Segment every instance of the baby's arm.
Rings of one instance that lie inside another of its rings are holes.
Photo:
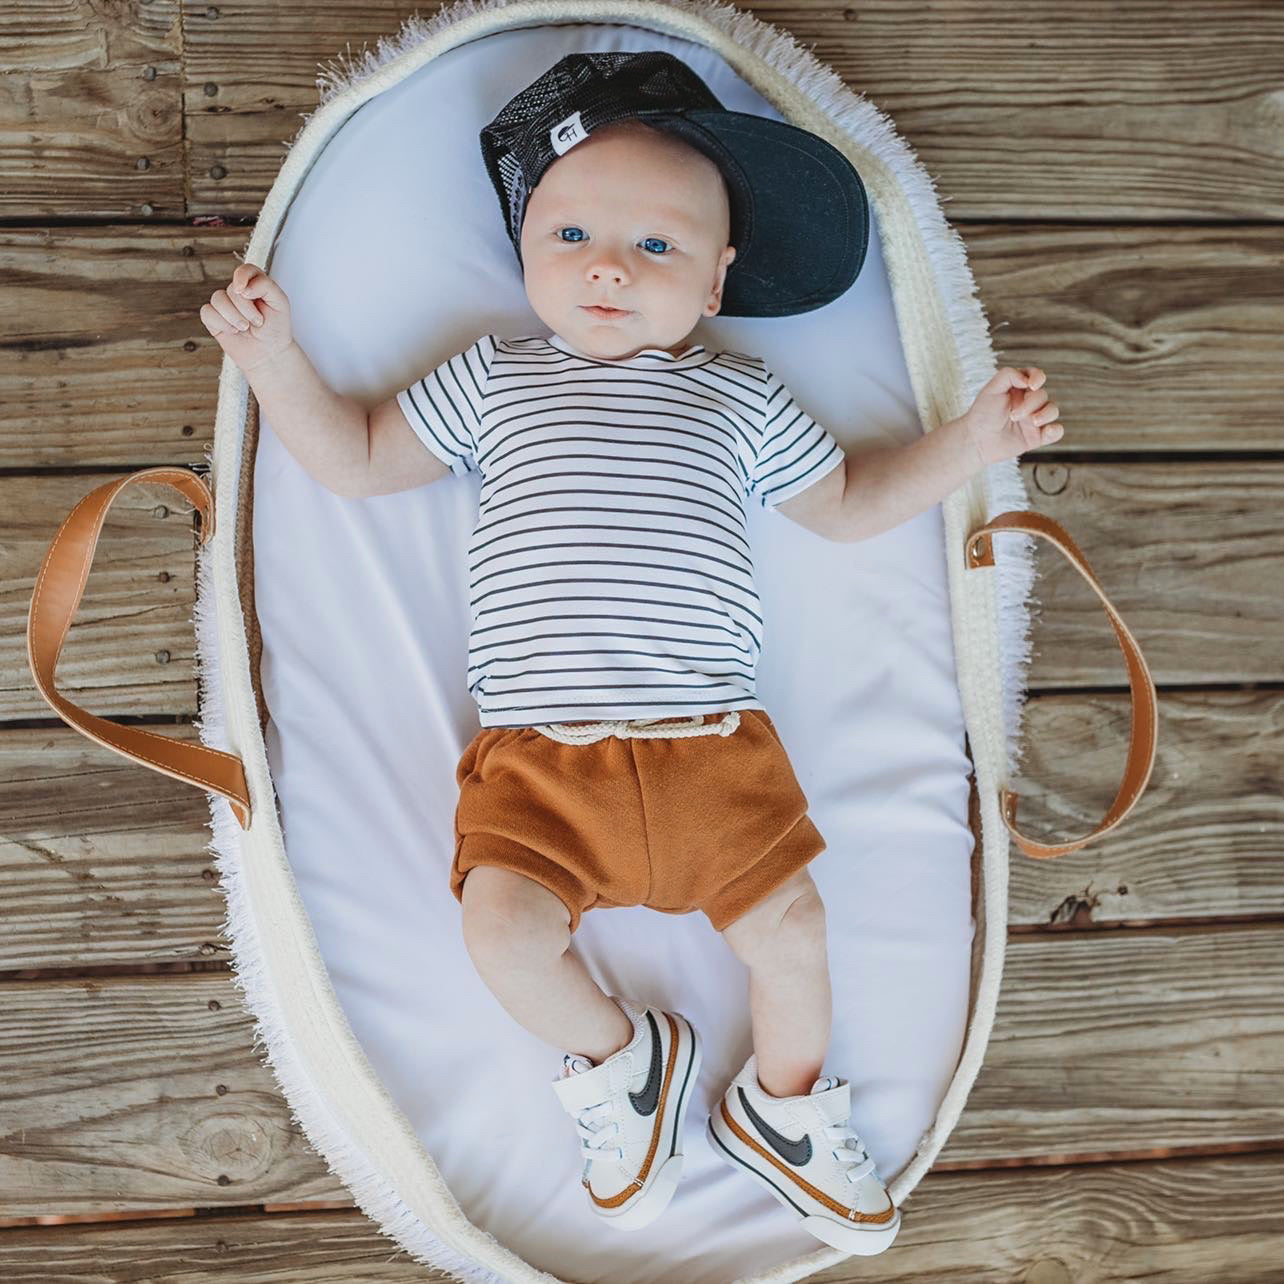
[[[292,338],[289,299],[272,278],[251,263],[238,265],[226,290],[218,290],[200,312],[202,322],[245,375],[272,427],[301,466],[318,482],[338,495],[354,495],[368,473],[369,431],[367,411],[352,398],[338,394],[324,382],[304,352]]]
[[[1015,370],[1004,366],[985,384],[966,413],[907,444],[848,456],[845,465],[845,480],[833,537],[846,543],[884,532],[935,505],[989,464],[1016,457],[1022,452],[1060,439],[1065,430],[1055,421],[1059,408],[1047,403],[1043,372],[1035,367]]]

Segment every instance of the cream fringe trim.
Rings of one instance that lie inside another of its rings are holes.
[[[234,558],[240,460],[249,388],[238,366],[224,358],[210,467],[217,519],[215,534],[198,552],[196,622],[203,744],[237,754],[244,764],[255,820],[243,832],[225,798],[211,793],[212,854],[228,904],[224,930],[232,943],[234,978],[256,1023],[256,1036],[298,1125],[366,1214],[417,1260],[466,1281],[556,1281],[467,1220],[429,1154],[369,1063],[338,1004],[289,866],[253,692]],[[710,47],[790,121],[823,136],[857,164],[877,213],[905,355],[922,423],[928,431],[965,410],[997,365],[962,242],[944,218],[932,181],[888,118],[786,33],[726,4],[700,0],[458,0],[426,21],[417,15],[347,68],[318,75],[319,105],[296,135],[259,216],[244,257],[266,267],[292,196],[330,137],[361,104],[451,47],[496,31],[561,22],[618,23],[671,34]],[[1012,532],[995,541],[995,566],[967,569],[963,559],[965,535],[997,512],[1030,507],[1015,459],[980,473],[942,502],[957,672],[981,807],[984,947],[964,1049],[939,1111],[910,1162],[887,1186],[901,1206],[934,1160],[956,1122],[984,1057],[999,991],[1006,938],[1008,833],[998,810],[998,792],[1018,766],[1034,562],[1032,537]],[[804,1278],[846,1258],[823,1244],[815,1251],[734,1283],[771,1284]]]

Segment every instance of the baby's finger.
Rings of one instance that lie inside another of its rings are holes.
[[[285,294],[270,276],[256,268],[254,273],[241,288],[241,293],[247,298],[257,300],[267,307],[277,310],[284,310],[288,303]]]
[[[207,302],[200,310],[199,316],[209,333],[214,336],[224,335],[235,331],[235,326],[225,318],[221,312],[211,304]]]
[[[1036,411],[1047,401],[1047,393],[1040,389],[1031,389],[1025,393],[1013,414],[1013,418],[1024,418]]]
[[[219,290],[212,298],[211,302],[220,315],[225,318],[231,327],[239,331],[247,331],[250,327],[248,320],[241,315],[239,310],[229,298],[225,291]]]
[[[246,297],[230,284],[227,292],[229,300],[235,307],[240,315],[254,326],[262,325],[262,317],[253,301]]]

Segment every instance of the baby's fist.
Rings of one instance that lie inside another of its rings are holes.
[[[243,371],[249,371],[275,358],[291,344],[290,312],[288,298],[272,278],[255,265],[244,262],[236,268],[226,289],[216,291],[200,311],[201,320],[223,349]]]
[[[1057,421],[1058,406],[1049,403],[1044,372],[1036,367],[1017,369],[1002,366],[984,386],[961,419],[981,466],[1017,457],[1025,451],[1060,440],[1064,433],[1064,427]]]

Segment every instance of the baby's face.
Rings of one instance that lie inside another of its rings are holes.
[[[737,251],[728,244],[730,213],[723,177],[712,161],[688,146],[633,121],[601,129],[557,159],[546,171],[528,199],[521,236],[526,292],[534,311],[549,328],[584,354],[608,360],[628,358],[647,346],[680,353],[699,318],[719,312],[725,273]],[[627,315],[603,319],[585,309],[596,303],[624,309]]]

